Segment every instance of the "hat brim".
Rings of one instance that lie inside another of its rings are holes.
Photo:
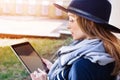
[[[94,22],[106,25],[106,29],[110,30],[111,31],[116,33],[120,33],[120,29],[116,27],[101,19],[91,15],[89,15],[87,14],[86,16],[85,12],[81,11],[82,12],[76,12],[78,11],[68,9],[62,6],[55,3],[53,5],[59,9],[65,12],[70,12],[77,15],[85,18]]]

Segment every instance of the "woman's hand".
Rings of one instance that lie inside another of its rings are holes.
[[[47,80],[47,73],[46,73],[40,69],[38,67],[38,71],[35,71],[32,73],[30,75],[32,79],[33,80]]]
[[[50,69],[53,64],[48,60],[44,58],[41,59],[46,63],[44,64],[46,64],[48,69],[50,70]]]
[[[47,73],[46,72],[41,70],[41,69],[38,68],[38,71],[35,71],[32,73],[30,75],[32,79],[33,80],[47,80]],[[49,60],[42,58],[42,59],[47,66],[48,69],[50,70],[50,69],[52,65],[52,64]]]

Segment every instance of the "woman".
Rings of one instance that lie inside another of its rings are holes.
[[[70,4],[67,8],[67,9],[57,4],[54,4],[56,7],[68,13],[69,21],[68,25],[68,29],[71,31],[72,35],[74,41],[68,46],[64,46],[59,49],[57,53],[58,55],[58,59],[54,62],[53,66],[48,60],[44,59],[43,58],[44,61],[47,65],[49,69],[50,70],[48,74],[38,69],[38,73],[36,70],[33,74],[32,72],[31,76],[32,80],[115,80],[116,75],[119,73],[120,69],[120,41],[113,33],[113,32],[118,33],[120,33],[120,29],[111,25],[108,23],[111,11],[111,5],[109,1],[107,0],[72,0]]]

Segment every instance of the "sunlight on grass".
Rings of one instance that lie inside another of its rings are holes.
[[[29,75],[26,70],[17,58],[12,51],[9,46],[5,46],[3,47],[4,46],[0,47],[0,80],[30,80],[29,76],[28,78]],[[28,38],[30,39],[25,39],[30,42],[37,52],[44,57],[50,59],[51,56],[56,52],[59,47],[63,45],[67,45],[71,40],[71,38],[59,39],[54,39],[40,38],[34,39],[36,38]]]
[[[19,78],[16,80],[20,80],[26,77],[28,74],[25,70],[25,69],[16,57],[11,50],[10,47],[6,46],[7,47],[1,47],[0,50],[0,80],[14,80],[15,78]],[[23,75],[24,73],[24,77]]]

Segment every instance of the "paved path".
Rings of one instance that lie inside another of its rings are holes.
[[[52,37],[60,37],[61,32],[62,34],[61,30],[62,31],[61,29],[66,30],[66,27],[64,23],[66,22],[65,20],[57,19],[51,19],[39,17],[40,18],[36,17],[20,16],[13,16],[15,17],[9,16],[0,16],[0,34],[10,34],[21,35],[36,36],[45,37],[43,36]],[[63,27],[60,27],[61,26]]]

